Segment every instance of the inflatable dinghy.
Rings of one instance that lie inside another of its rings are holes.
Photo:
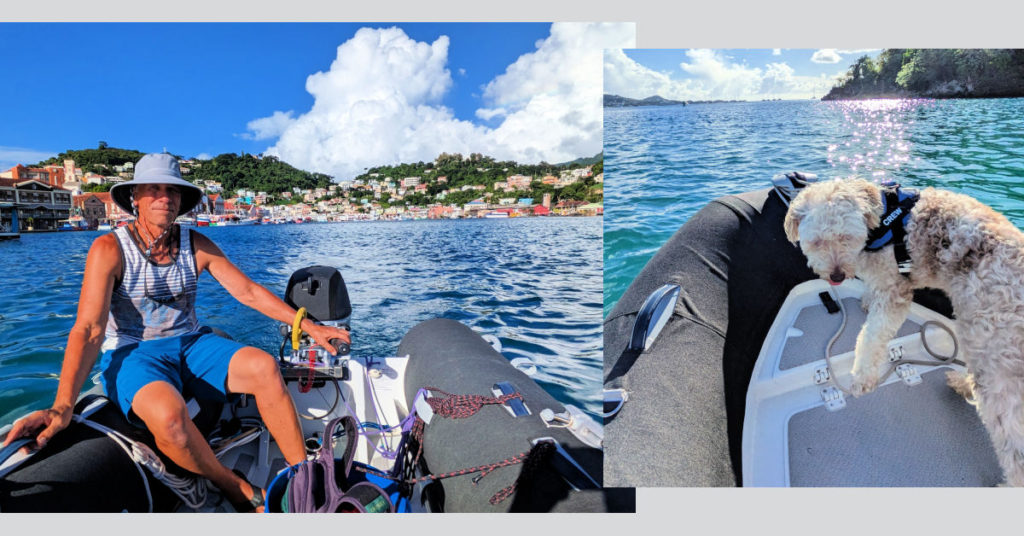
[[[301,418],[302,431],[311,457],[325,441],[333,442],[336,460],[351,442],[355,465],[378,482],[393,482],[400,495],[391,502],[410,512],[579,511],[635,511],[635,490],[603,490],[602,485],[602,437],[600,425],[577,408],[560,404],[505,358],[480,335],[455,321],[436,319],[414,326],[400,343],[399,356],[365,357],[352,355],[345,349],[334,357],[300,334],[293,339],[291,326],[282,326],[283,341],[278,352],[282,373]],[[213,512],[234,511],[213,487],[161,456],[148,432],[132,427],[98,389],[80,397],[74,422],[42,449],[28,454],[21,452],[28,440],[18,440],[0,452],[0,512]],[[195,421],[222,463],[266,490],[291,473],[248,396],[227,404],[189,403]],[[347,326],[351,308],[343,279],[335,268],[314,266],[297,271],[290,280],[284,300],[318,322]],[[350,442],[343,431],[324,438],[325,423],[346,416],[354,417],[359,440]],[[268,492],[268,511],[281,511],[280,507]],[[0,429],[0,441],[11,428]]]
[[[774,188],[715,199],[686,222],[645,266],[605,320],[605,479],[609,486],[988,486],[999,484],[1001,474],[993,448],[974,408],[946,384],[946,372],[964,373],[963,363],[956,359],[957,343],[949,298],[939,291],[916,292],[910,316],[889,346],[890,358],[884,382],[875,391],[856,399],[848,394],[854,342],[865,317],[860,301],[864,286],[854,279],[834,288],[814,276],[799,249],[787,241],[782,225],[791,194],[809,176],[793,173],[777,179],[791,188]]]

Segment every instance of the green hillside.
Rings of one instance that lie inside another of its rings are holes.
[[[1015,97],[1024,96],[1024,49],[885,49],[875,60],[868,56],[860,57],[822,100],[834,100],[888,97],[963,98]]]
[[[55,157],[39,162],[38,166],[55,164],[62,165],[65,159],[73,159],[77,167],[81,168],[86,173],[97,173],[105,175],[114,175],[113,167],[130,162],[134,163],[146,154],[135,150],[110,147],[104,142],[100,142],[98,148],[94,149],[70,150],[61,153]]]
[[[540,163],[531,165],[502,161],[477,153],[464,157],[460,154],[443,153],[432,162],[420,162],[370,168],[355,179],[367,183],[374,179],[381,181],[390,176],[395,184],[405,177],[419,177],[427,187],[427,193],[408,192],[399,203],[410,206],[423,206],[438,202],[434,196],[443,191],[468,185],[482,185],[487,189],[452,192],[441,201],[445,204],[463,204],[492,192],[496,197],[506,197],[514,194],[494,191],[493,183],[506,181],[509,175],[527,175],[533,178],[530,190],[517,192],[520,197],[532,197],[538,204],[546,193],[550,193],[554,202],[565,199],[598,202],[603,201],[603,186],[595,182],[593,176],[562,188],[542,184],[541,179],[548,175],[559,176],[562,171],[591,166],[594,176],[603,172],[603,153],[561,164]],[[300,170],[272,156],[225,153],[208,160],[195,160],[183,166],[184,178],[197,184],[205,180],[218,181],[229,196],[239,189],[267,192],[272,195],[298,188],[303,189],[325,188],[332,184],[332,176]],[[102,143],[97,149],[70,150],[39,164],[60,163],[71,157],[83,171],[112,175],[114,166],[136,161],[145,154],[138,151],[108,147]],[[373,191],[356,189],[346,195],[355,199],[373,196]],[[88,186],[89,191],[107,191],[111,184]],[[386,195],[380,202],[385,206],[391,206]],[[448,177],[446,182],[437,181],[440,176]],[[288,201],[277,202],[298,202],[298,197]]]
[[[504,182],[510,175],[527,175],[533,178],[529,192],[520,192],[521,196],[532,198],[535,203],[540,203],[545,193],[551,193],[553,203],[563,199],[572,199],[593,202],[603,202],[603,187],[595,182],[593,176],[562,188],[542,184],[541,179],[548,175],[559,176],[562,171],[581,168],[591,165],[595,176],[603,171],[602,153],[588,159],[581,159],[565,164],[550,164],[543,162],[535,165],[519,164],[513,161],[497,161],[491,157],[472,152],[467,158],[460,154],[441,153],[433,163],[422,162],[370,168],[354,179],[366,182],[373,180],[384,181],[389,176],[395,183],[407,177],[420,177],[422,183],[428,184],[426,194],[407,193],[402,204],[422,206],[437,202],[434,197],[438,193],[468,185],[481,185],[486,187],[484,191],[474,190],[452,192],[443,199],[442,204],[463,204],[491,193],[499,197],[513,196],[503,192],[495,192],[493,186],[495,182]],[[438,177],[447,177],[447,183],[438,182]],[[355,191],[351,196],[369,195]],[[387,205],[389,201],[385,200],[382,204]]]

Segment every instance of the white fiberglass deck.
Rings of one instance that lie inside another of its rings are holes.
[[[939,361],[925,350],[920,331],[925,322],[939,322],[955,332],[953,321],[915,303],[908,318],[889,345],[892,367],[908,360],[925,361],[930,364],[902,365],[898,374],[895,370],[876,391],[858,398],[842,394],[834,382],[849,388],[855,338],[866,316],[859,301],[865,287],[856,279],[832,288],[825,281],[815,280],[798,285],[789,295],[770,330],[754,368],[748,390],[743,436],[743,482],[745,486],[992,486],[1000,481],[1001,475],[991,444],[974,408],[945,384],[947,370],[964,370],[961,365]],[[842,301],[848,318],[843,332],[832,348],[832,365],[838,378],[827,375],[825,358],[826,345],[842,324],[842,313],[829,314],[818,294],[831,291]],[[926,329],[929,347],[940,356],[950,356],[953,351],[953,340],[943,329],[930,325]]]

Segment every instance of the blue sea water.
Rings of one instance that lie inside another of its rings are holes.
[[[604,246],[604,315],[608,313],[646,263],[686,220],[711,200],[724,195],[770,187],[772,175],[797,170],[815,173],[823,179],[858,176],[875,180],[893,179],[908,187],[940,187],[971,195],[1005,214],[1016,226],[1024,228],[1024,99],[946,100],[907,99],[830,102],[789,101],[701,104],[668,107],[606,108],[604,117],[605,185]]]
[[[601,339],[601,220],[597,218],[524,218],[503,220],[418,221],[223,227],[202,229],[241,270],[280,297],[291,274],[299,268],[317,264],[338,267],[347,285],[352,305],[353,355],[394,356],[402,336],[417,323],[436,317],[448,317],[500,338],[506,358],[529,357],[539,368],[534,379],[559,401],[579,406],[596,417],[600,411]],[[0,260],[6,269],[0,280],[0,427],[29,411],[52,404],[68,333],[74,322],[87,251],[98,232],[24,233],[19,240],[0,242]],[[201,323],[221,328],[240,341],[276,354],[279,343],[278,323],[236,302],[206,273],[200,278],[197,313]]]

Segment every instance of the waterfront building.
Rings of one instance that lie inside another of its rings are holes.
[[[471,217],[480,216],[481,214],[489,209],[489,205],[481,199],[477,199],[463,205],[463,210],[467,217]]]
[[[30,180],[35,180],[47,185],[57,188],[63,188],[63,184],[65,180],[65,167],[54,165],[49,165],[41,167],[29,167],[19,164],[0,174],[0,178],[4,178],[19,182]]]
[[[451,218],[455,208],[454,206],[446,206],[438,204],[428,206],[428,219],[446,219]]]
[[[568,199],[570,200],[563,200],[558,203],[553,210],[556,214],[565,216],[568,215],[574,215],[578,214],[581,206],[587,205],[587,202]]]
[[[206,195],[205,212],[216,215],[221,215],[225,214],[226,209],[223,197],[220,194],[212,193]]]
[[[102,196],[106,196],[106,201],[110,202],[110,196],[109,192],[104,192],[100,193],[89,193],[73,196],[72,204],[76,213],[81,216],[88,226],[95,228],[100,222],[108,219],[107,212],[107,206]]]
[[[70,192],[37,179],[0,178],[0,202],[9,203],[12,209],[17,211],[19,226],[22,230],[57,230],[59,220],[68,219],[72,206],[72,196]],[[15,168],[30,169],[20,165]]]

